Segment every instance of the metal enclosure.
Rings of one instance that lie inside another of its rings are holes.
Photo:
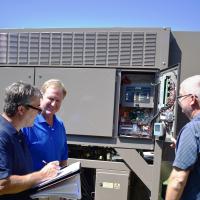
[[[116,200],[128,199],[129,183],[129,181],[130,171],[122,171],[116,170],[118,171],[110,170],[105,170],[97,169],[96,173],[95,196],[95,200],[107,199],[109,197]]]
[[[126,67],[147,68],[155,67],[164,68],[168,66],[169,34],[171,29],[153,28],[108,28],[106,29],[2,29],[0,35],[1,47],[0,64],[13,65],[42,66],[58,66],[103,67],[117,67],[122,68]],[[158,50],[162,48],[162,52]]]
[[[36,85],[39,86],[45,81],[53,77],[62,80],[67,87],[68,94],[63,104],[63,108],[60,112],[60,116],[64,119],[67,125],[68,129],[68,134],[77,135],[103,136],[108,137],[112,137],[113,121],[114,104],[115,86],[115,79],[116,69],[83,68],[63,68],[51,69],[49,72],[49,68],[36,68]]]
[[[112,28],[102,29],[0,29],[0,58],[1,98],[3,98],[3,89],[12,82],[22,80],[40,87],[45,80],[52,78],[58,78],[65,84],[68,94],[59,113],[67,128],[70,153],[70,163],[80,159],[83,168],[96,170],[87,174],[91,177],[90,184],[94,186],[95,199],[107,200],[108,194],[110,200],[115,199],[126,200],[142,198],[134,195],[132,189],[136,190],[141,186],[147,196],[141,200],[149,199],[154,200],[161,198],[161,192],[162,168],[164,163],[172,161],[173,157],[168,148],[170,137],[177,134],[176,124],[177,114],[177,106],[174,98],[178,92],[179,77],[181,68],[181,77],[188,76],[186,57],[191,49],[187,50],[188,42],[191,38],[189,33],[174,33],[168,28]],[[114,187],[114,182],[118,183],[115,187],[122,186],[119,190],[111,190],[105,187]],[[192,63],[193,69],[197,71],[196,64]],[[3,99],[0,99],[0,107],[2,108]],[[189,54],[192,59],[199,57]],[[196,38],[200,39],[200,34],[195,34]],[[130,177],[137,181],[130,182]],[[169,67],[181,62],[173,68]],[[129,183],[134,185],[130,187]]]
[[[4,97],[5,87],[6,87],[12,83],[16,81],[20,81],[20,80],[33,84],[34,82],[34,68],[32,67],[28,68],[16,67],[15,68],[11,67],[0,67],[0,78],[1,82],[0,95],[0,107],[1,113],[3,109],[3,105],[2,103],[4,99]]]

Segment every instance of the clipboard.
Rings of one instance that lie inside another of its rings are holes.
[[[57,176],[52,179],[45,181],[34,186],[33,189],[40,190],[49,186],[65,180],[79,173],[80,173],[80,169],[81,165],[80,162],[75,162],[77,163],[74,163],[61,169],[58,174]]]
[[[37,198],[53,196],[58,196],[68,198],[81,199],[81,191],[80,172],[81,166],[80,162],[76,162],[66,167],[62,168],[59,172],[57,176],[52,179],[43,182],[38,184],[31,188],[30,192],[31,194],[31,198]]]

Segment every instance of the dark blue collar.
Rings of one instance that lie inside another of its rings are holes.
[[[9,134],[17,134],[18,132],[17,131],[10,122],[8,122],[1,114],[0,117],[0,130],[4,130],[5,131]]]

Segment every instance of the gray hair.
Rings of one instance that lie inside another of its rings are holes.
[[[30,84],[20,81],[18,82],[13,83],[6,88],[5,91],[4,103],[3,110],[9,117],[11,117],[15,115],[18,108],[18,106],[23,105],[30,104],[32,99],[33,100],[36,96],[37,97],[41,98],[42,97],[41,93],[39,89],[35,87]]]

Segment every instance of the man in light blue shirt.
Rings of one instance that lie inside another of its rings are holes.
[[[197,75],[190,77],[183,81],[180,86],[180,96],[177,97],[178,102],[182,109],[182,111],[191,121],[185,125],[179,133],[176,145],[176,154],[175,159],[173,163],[173,169],[169,178],[168,188],[167,186],[166,200],[200,200],[200,75]]]
[[[34,170],[38,170],[42,168],[46,163],[56,160],[60,162],[60,167],[67,165],[68,153],[66,131],[64,125],[62,121],[56,114],[59,110],[61,106],[63,100],[67,93],[63,83],[56,79],[51,79],[46,81],[41,88],[41,91],[44,97],[41,99],[40,106],[42,110],[41,114],[38,114],[35,119],[33,127],[25,128],[21,129],[26,137],[27,142],[33,159]]]

